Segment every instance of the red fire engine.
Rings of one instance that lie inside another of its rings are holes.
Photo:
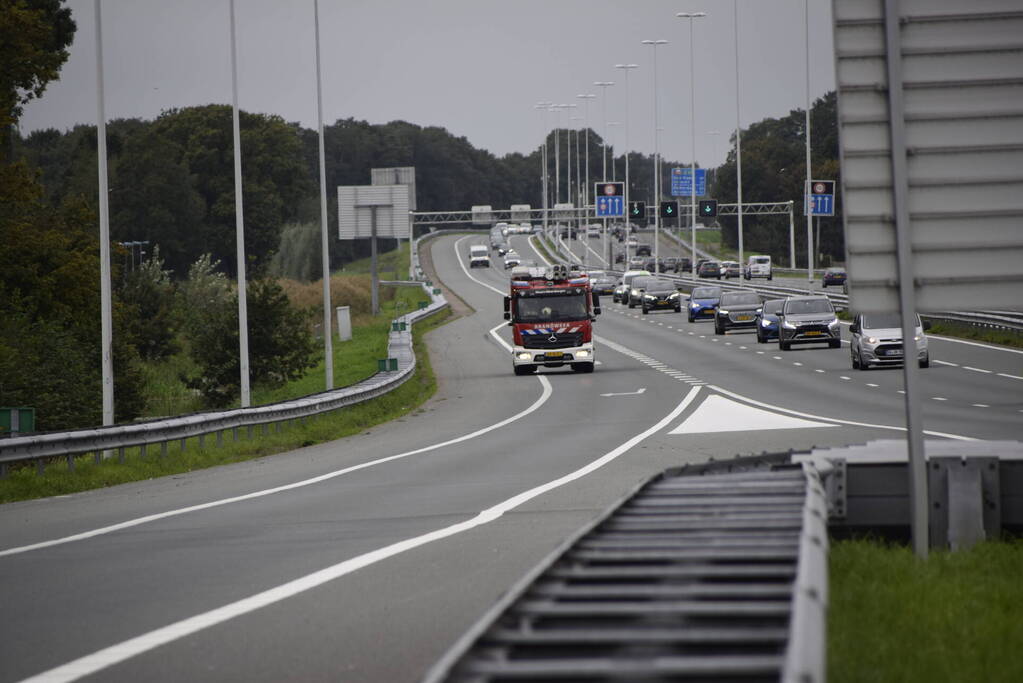
[[[569,365],[576,372],[593,372],[595,362],[592,335],[592,323],[600,312],[599,301],[592,292],[589,279],[585,273],[572,271],[561,263],[548,268],[516,268],[511,273],[510,296],[504,297],[504,316],[513,330],[513,367],[516,375],[532,374],[539,367],[558,367]]]

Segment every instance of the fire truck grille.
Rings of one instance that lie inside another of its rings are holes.
[[[552,336],[556,339],[551,340],[552,334],[543,334],[523,335],[523,346],[528,349],[538,349],[561,348],[569,346],[581,346],[583,336],[581,332],[566,332],[564,333],[557,333]]]

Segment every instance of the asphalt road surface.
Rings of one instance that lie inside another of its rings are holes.
[[[244,463],[92,492],[0,507],[0,582],[4,596],[0,635],[0,682],[46,675],[38,680],[169,681],[415,681],[514,582],[573,533],[648,477],[670,466],[754,452],[788,450],[898,437],[903,420],[900,370],[852,371],[848,351],[808,346],[784,353],[744,332],[715,337],[711,323],[687,323],[683,313],[641,313],[607,301],[597,324],[599,366],[592,375],[556,369],[525,377],[513,376],[501,303],[508,276],[496,256],[490,269],[467,270],[469,245],[486,243],[486,235],[447,235],[428,243],[439,279],[473,310],[427,336],[440,391],[421,411],[354,437]],[[1023,435],[1023,353],[934,338],[931,369],[922,372],[924,425],[933,438],[1022,439]],[[525,235],[511,240],[522,256],[536,258]]]

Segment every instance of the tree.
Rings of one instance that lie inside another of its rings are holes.
[[[248,303],[250,379],[254,383],[276,388],[299,377],[314,364],[315,343],[307,328],[305,316],[291,305],[282,287],[269,279],[252,282],[248,291]],[[202,310],[203,325],[191,328],[195,336],[190,341],[190,354],[199,369],[199,374],[185,380],[187,385],[199,391],[210,407],[226,407],[237,399],[240,393],[240,377],[237,302],[237,295],[226,302],[217,301]]]
[[[69,9],[63,8],[61,0],[0,0],[0,63],[3,67],[0,71],[0,160],[6,160],[10,147],[10,130],[20,117],[23,105],[42,95],[48,82],[57,77],[69,54],[66,48],[71,44],[76,28]]]
[[[164,270],[159,245],[154,245],[151,257],[143,262],[137,269],[125,276],[121,296],[126,308],[125,314],[127,330],[133,344],[146,361],[155,361],[163,359],[177,352],[180,348],[176,340],[175,293],[170,278],[170,271]]]

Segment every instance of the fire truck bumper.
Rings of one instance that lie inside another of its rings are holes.
[[[528,349],[521,347],[514,347],[512,354],[514,366],[533,366],[556,367],[578,363],[594,363],[594,348],[592,343],[586,343],[581,346],[577,346],[560,349]]]

